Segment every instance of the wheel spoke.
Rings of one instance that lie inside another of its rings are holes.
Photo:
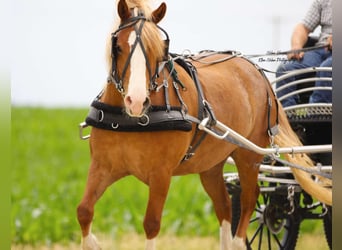
[[[277,236],[274,234],[273,233],[273,237],[275,240],[280,249],[283,249],[283,247]]]
[[[272,249],[271,238],[271,234],[269,229],[267,227],[267,234],[268,248],[270,250]]]
[[[284,197],[282,193],[279,194],[275,192],[276,193],[261,193],[257,200],[253,215],[250,220],[250,230],[246,239],[247,249],[250,250],[252,247],[259,250],[264,249],[272,250],[277,249],[281,250],[288,249],[294,249],[298,237],[300,221],[297,221],[297,216],[293,215],[289,215],[282,209]],[[276,187],[277,184],[268,183],[268,187]],[[265,183],[261,186],[267,186]]]
[[[264,224],[260,224],[256,231],[253,235],[250,241],[250,246],[254,241],[255,239],[258,234],[258,232],[260,235],[260,237],[262,237],[263,225]],[[260,232],[261,232],[260,234],[259,232]]]
[[[263,236],[262,238],[263,234],[263,226],[260,231],[260,232],[259,236],[260,234],[258,245],[258,249],[261,249],[262,244],[262,240]]]
[[[269,202],[270,197],[269,199],[270,196],[268,194],[264,194],[262,195],[263,197],[264,204],[268,204]]]
[[[257,217],[255,217],[250,220],[250,224],[259,220],[259,218]]]

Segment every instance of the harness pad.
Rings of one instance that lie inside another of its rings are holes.
[[[97,128],[121,132],[144,132],[172,130],[188,131],[192,131],[192,123],[185,119],[180,107],[171,107],[171,111],[166,111],[164,106],[151,106],[148,112],[140,118],[136,117],[130,117],[123,111],[122,107],[112,106],[95,100],[91,105],[86,121],[87,124]]]

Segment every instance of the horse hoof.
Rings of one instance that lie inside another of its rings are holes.
[[[91,234],[89,234],[89,235],[83,238],[82,241],[82,250],[101,250],[101,247],[100,247],[97,239],[95,235]]]

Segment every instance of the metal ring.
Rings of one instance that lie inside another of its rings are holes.
[[[99,110],[99,122],[102,122],[104,118],[104,114],[103,110]]]
[[[138,124],[142,126],[147,126],[148,125],[150,121],[149,117],[145,114],[144,115],[140,118],[139,117],[139,121]],[[142,123],[144,122],[140,122],[140,120],[142,118],[145,117],[146,118],[146,122]]]
[[[111,126],[113,129],[117,129],[119,126],[119,124],[117,122],[114,126],[114,123],[112,123]]]

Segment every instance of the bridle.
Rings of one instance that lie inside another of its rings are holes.
[[[125,22],[121,23],[119,27],[116,31],[112,33],[111,38],[111,56],[112,62],[110,74],[107,81],[115,84],[117,90],[123,95],[125,91],[123,84],[126,74],[129,65],[133,54],[137,46],[139,45],[145,58],[147,70],[148,70],[149,76],[150,87],[149,91],[157,89],[158,84],[154,81],[158,78],[159,70],[158,64],[161,62],[156,61],[156,69],[154,73],[152,73],[151,63],[148,59],[146,49],[144,45],[142,40],[141,35],[145,22],[153,22],[146,18],[143,13],[139,12],[138,15],[128,18]],[[132,44],[130,52],[127,58],[122,71],[121,76],[119,76],[117,66],[117,60],[119,51],[119,47],[117,45],[118,33],[122,30],[126,29],[134,26],[134,30],[136,34],[136,38],[133,44]],[[169,38],[167,32],[156,24],[155,24],[159,30],[161,30],[165,35],[166,39],[164,40],[165,46],[164,57],[163,55],[162,61],[168,60]],[[133,9],[131,14],[134,15]]]

